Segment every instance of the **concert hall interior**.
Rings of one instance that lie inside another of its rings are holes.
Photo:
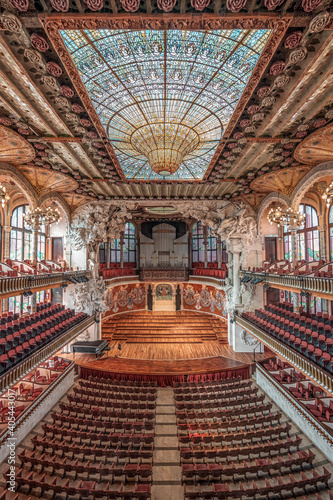
[[[284,500],[288,499],[333,500],[333,0],[0,0],[0,500]]]

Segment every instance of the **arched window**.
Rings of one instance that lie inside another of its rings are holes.
[[[309,262],[319,260],[320,256],[319,234],[318,225],[319,223],[316,209],[310,205],[304,204],[299,204],[299,211],[305,214],[305,221],[301,229],[297,231],[297,242],[298,260],[305,260]],[[291,233],[284,226],[284,252],[286,260],[291,260]]]
[[[201,223],[197,223],[193,228],[192,237],[192,259],[193,263],[204,262],[205,259],[204,254],[204,229]]]
[[[123,255],[123,262],[136,262],[136,253],[135,230],[135,226],[131,223],[126,223],[125,228],[124,234]],[[113,240],[110,246],[110,263],[121,263],[121,249],[120,238]]]
[[[331,205],[329,212],[328,220],[329,232],[329,243],[330,257],[330,261],[333,261],[333,205]]]
[[[212,263],[214,263],[218,261],[217,250],[218,246],[218,242],[216,237],[212,234],[212,232],[211,228],[208,228],[208,234],[207,255],[207,262]]]
[[[135,230],[135,226],[131,223],[126,223],[124,237],[123,258],[124,262],[136,262],[136,251]]]
[[[11,219],[11,225],[12,229],[10,235],[10,259],[22,261],[32,259],[32,231],[25,226],[23,216],[29,208],[28,204],[16,207],[13,211]],[[42,226],[38,233],[37,242],[37,260],[45,260],[46,242],[45,226]]]

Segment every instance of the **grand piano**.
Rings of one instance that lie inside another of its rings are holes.
[[[97,340],[95,341],[79,341],[75,343],[71,346],[73,354],[75,357],[75,353],[88,353],[95,354],[96,358],[104,353],[104,351],[108,351],[111,349],[110,348],[107,341],[105,340]]]

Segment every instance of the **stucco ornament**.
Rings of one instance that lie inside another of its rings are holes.
[[[107,293],[107,289],[104,281],[102,277],[92,279],[85,283],[75,285],[74,289],[70,294],[73,298],[74,305],[78,312],[84,312],[90,315],[97,314],[101,314],[105,313],[108,309],[106,303]]]
[[[243,344],[248,345],[246,346],[256,347],[260,342],[260,341],[254,338],[254,337],[244,330],[243,330],[240,337]]]
[[[74,214],[72,223],[68,231],[66,238],[74,250],[87,249],[87,260],[94,277],[97,278],[98,274],[98,267],[99,245],[104,242],[109,238],[112,241],[120,236],[121,231],[124,231],[126,222],[132,218],[130,211],[133,207],[122,205],[122,206],[109,202],[92,202],[79,208]]]

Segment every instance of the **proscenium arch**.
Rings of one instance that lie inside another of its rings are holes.
[[[64,215],[66,219],[67,226],[69,227],[71,223],[71,211],[69,206],[63,197],[59,193],[55,191],[50,191],[52,192],[46,193],[39,198],[38,203],[41,208],[44,203],[51,202],[53,202],[59,206],[63,211]]]
[[[263,216],[265,212],[270,205],[275,202],[282,204],[283,204],[288,208],[289,208],[291,204],[291,199],[286,196],[282,194],[280,194],[276,192],[272,192],[267,196],[264,199],[261,203],[258,209],[257,216],[257,222],[258,234],[261,234],[261,227]]]
[[[292,196],[291,201],[291,207],[297,211],[299,205],[306,194],[314,183],[329,175],[333,175],[333,161],[329,161],[318,165],[305,175],[303,179],[299,183],[295,189]]]
[[[4,176],[8,175],[21,191],[26,198],[31,208],[36,208],[38,205],[38,197],[33,187],[25,177],[19,172],[17,168],[9,164],[0,162],[0,175],[4,175]]]

